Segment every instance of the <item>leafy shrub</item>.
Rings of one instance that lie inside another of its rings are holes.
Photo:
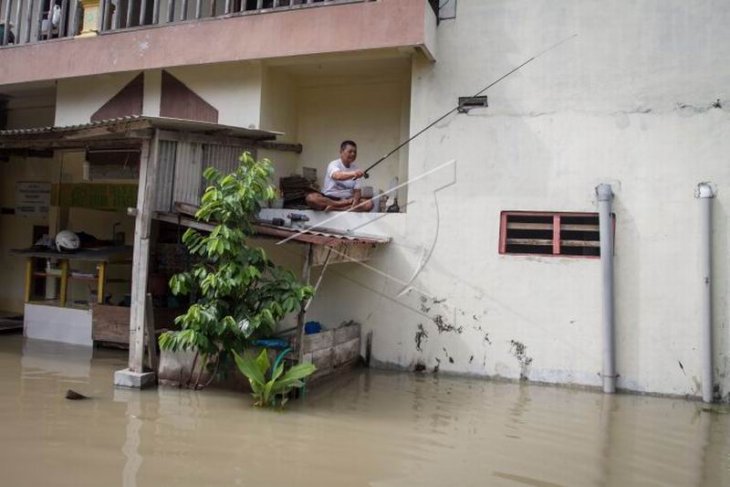
[[[243,351],[250,339],[270,334],[278,323],[286,314],[299,311],[302,305],[312,294],[311,287],[299,283],[294,274],[270,261],[263,249],[250,246],[247,241],[254,233],[253,220],[260,209],[258,202],[273,199],[275,192],[269,181],[274,169],[268,160],[257,161],[247,152],[240,157],[241,164],[232,174],[224,175],[214,168],[205,169],[204,176],[209,184],[201,199],[201,206],[195,216],[197,220],[216,224],[210,233],[188,228],[181,239],[188,251],[198,262],[188,271],[171,277],[170,286],[174,295],[190,295],[192,303],[186,313],[175,319],[181,330],[166,332],[160,336],[159,343],[163,350],[193,350],[204,359],[198,377],[203,368],[216,358],[216,365],[230,360],[232,351]]]

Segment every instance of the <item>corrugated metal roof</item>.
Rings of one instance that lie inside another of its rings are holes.
[[[257,224],[253,226],[259,236],[269,236],[279,238],[290,238],[295,241],[315,244],[329,246],[337,244],[353,245],[374,245],[387,243],[391,240],[388,238],[359,235],[355,233],[338,233],[324,232],[313,229],[307,229],[291,228],[262,224]]]
[[[122,117],[68,126],[51,126],[21,129],[0,130],[0,146],[2,146],[2,137],[35,136],[69,133],[97,128],[114,128],[115,133],[134,129],[155,128],[184,132],[202,133],[213,135],[219,135],[257,140],[272,140],[282,133],[257,129],[251,129],[214,123],[163,117],[155,117],[139,115]]]
[[[390,243],[390,238],[352,233],[340,233],[330,229],[326,232],[313,229],[290,228],[259,223],[253,226],[257,237],[270,237],[280,239],[290,238],[291,241],[309,243],[317,245],[330,246],[341,244],[348,245],[374,245]],[[214,224],[195,220],[193,217],[184,214],[156,211],[154,217],[159,220],[205,231],[211,231],[215,228]]]

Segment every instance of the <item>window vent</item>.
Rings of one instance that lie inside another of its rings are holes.
[[[475,97],[459,97],[459,104],[458,111],[461,113],[468,113],[470,110],[478,108],[484,108],[488,107],[488,100],[487,96],[479,96]]]
[[[600,250],[599,218],[597,213],[561,213],[539,212],[512,212],[508,211],[501,214],[499,252],[503,254],[542,255],[553,255],[581,257],[600,257]],[[615,232],[615,214],[612,221]]]

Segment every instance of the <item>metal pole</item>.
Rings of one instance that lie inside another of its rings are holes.
[[[127,13],[126,17],[125,28],[128,28],[132,26],[133,18],[133,16],[134,0],[128,0],[126,5],[127,9]]]
[[[600,252],[603,286],[602,290],[603,326],[602,330],[603,346],[603,368],[602,372],[603,384],[603,392],[612,394],[616,392],[615,337],[614,294],[613,244],[613,233],[612,208],[613,194],[611,186],[607,184],[600,184],[596,188],[599,210]]]
[[[25,25],[24,29],[25,33],[25,43],[29,43],[30,41],[31,32],[33,23],[32,16],[34,4],[34,0],[30,0],[26,15]]]
[[[141,5],[140,7],[138,25],[143,26],[141,25],[145,25],[146,18],[147,4],[147,0],[141,0]]]
[[[68,33],[70,37],[77,35],[78,31],[78,0],[72,0],[71,6],[71,10],[69,26],[69,31]]]
[[[14,32],[15,38],[14,42],[16,45],[21,43],[20,37],[21,35],[21,24],[22,10],[25,4],[26,3],[21,0],[18,4],[15,15],[15,25],[16,31]]]
[[[697,188],[696,195],[700,203],[699,229],[700,245],[699,256],[701,276],[701,290],[702,288],[700,321],[701,331],[702,375],[702,398],[704,402],[709,403],[713,402],[713,389],[714,383],[713,372],[712,301],[712,204],[714,196],[714,191],[708,183],[700,183]]]
[[[61,9],[61,16],[58,27],[57,26],[58,32],[58,38],[66,37],[67,24],[66,20],[68,11],[68,0],[62,0]]]

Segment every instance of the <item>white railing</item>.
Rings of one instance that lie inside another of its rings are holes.
[[[103,33],[138,27],[151,27],[206,18],[229,17],[239,15],[348,3],[355,3],[374,0],[100,0],[97,30]],[[55,38],[72,37],[80,33],[82,28],[83,8],[78,0],[0,0],[0,47],[5,46],[32,43]]]

